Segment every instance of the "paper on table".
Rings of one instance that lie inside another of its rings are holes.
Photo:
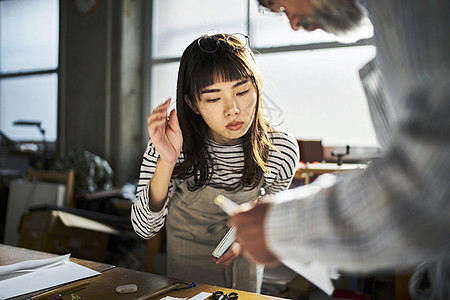
[[[37,270],[42,269],[49,268],[63,263],[69,259],[70,254],[58,256],[47,259],[31,260],[24,261],[13,264],[8,265],[0,266],[0,281],[10,278],[20,276],[26,273],[33,272]]]
[[[0,299],[4,299],[30,293],[52,287],[78,280],[98,275],[101,273],[69,261],[70,254],[54,258],[46,259],[25,261],[10,265],[0,266],[0,274],[2,274],[0,278]],[[10,274],[19,275],[11,277]]]
[[[313,261],[306,263],[301,263],[297,261],[290,259],[285,259],[281,261],[283,264],[299,274],[321,289],[330,296],[334,292],[334,287],[331,281],[332,278],[335,279],[338,277],[337,273],[332,269],[326,265],[322,263],[317,261]]]
[[[193,297],[189,298],[189,300],[202,300],[207,299],[213,294],[209,292],[200,292],[200,293],[196,295]]]
[[[208,299],[211,294],[210,292],[200,292],[200,293],[192,297],[188,299],[191,300],[203,300]],[[168,296],[165,297],[160,299],[163,300],[185,300],[189,298],[178,298],[169,296]]]

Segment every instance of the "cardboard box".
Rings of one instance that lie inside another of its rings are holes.
[[[41,210],[28,213],[23,216],[20,234],[19,246],[26,248],[58,254],[64,254],[71,253],[71,257],[86,259],[100,262],[104,261],[110,234],[119,235],[118,231],[111,227],[95,221],[62,211],[50,210]]]
[[[6,217],[4,243],[9,245],[18,246],[19,238],[20,228],[19,230],[21,216],[27,212],[30,207],[39,205],[52,204],[58,206],[62,206],[64,201],[65,191],[65,186],[62,184],[43,182],[27,182],[18,180],[11,182],[8,200]]]

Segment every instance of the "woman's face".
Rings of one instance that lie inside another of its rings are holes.
[[[249,129],[252,123],[257,101],[257,93],[251,79],[243,78],[239,80],[226,82],[222,81],[217,81],[212,85],[203,88],[200,92],[200,97],[197,101],[197,109],[196,113],[200,114],[208,126],[211,139],[220,144],[232,144],[236,143],[236,139],[241,138]]]

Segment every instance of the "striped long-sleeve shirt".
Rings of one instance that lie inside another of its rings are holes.
[[[168,212],[168,201],[175,192],[179,180],[171,179],[169,185],[168,195],[163,208],[158,212],[154,212],[149,209],[149,183],[155,171],[156,165],[159,156],[150,139],[143,156],[136,196],[132,208],[131,218],[133,227],[136,233],[143,238],[149,239],[156,234],[164,225],[165,219]],[[264,174],[262,186],[267,194],[273,194],[285,190],[289,187],[295,173],[299,159],[299,154],[298,145],[296,139],[289,134],[277,127],[277,131],[270,134],[270,139],[272,143],[278,151],[270,150],[269,158],[267,166],[269,172]],[[209,140],[207,146],[212,158],[212,178],[207,184],[216,188],[221,188],[238,187],[241,174],[236,174],[236,170],[240,170],[244,165],[244,158],[242,145],[221,145]],[[178,162],[182,162],[185,156],[181,152]]]

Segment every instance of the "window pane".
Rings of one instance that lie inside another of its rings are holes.
[[[336,36],[325,32],[322,30],[316,30],[313,32],[308,32],[304,30],[295,31],[291,29],[288,19],[284,14],[264,14],[259,12],[259,7],[256,0],[251,2],[250,0],[252,32],[251,30],[252,46],[254,48],[260,48],[295,45],[302,45],[314,43],[331,42],[339,41]],[[341,37],[339,42],[345,42],[349,39],[353,41],[361,39],[369,38],[373,36],[373,27],[369,19],[366,18],[358,31],[346,37]]]
[[[246,29],[247,1],[239,0],[216,1],[204,0],[189,1],[169,0],[153,0],[153,58],[174,57],[180,57],[185,48],[196,38],[210,30],[217,32],[234,33],[247,33]]]
[[[168,63],[154,66],[152,71],[152,83],[151,110],[155,109],[159,105],[166,101],[170,96],[172,99],[172,103],[171,107],[175,108],[176,90],[176,85],[179,63]]]
[[[58,0],[15,0],[13,1],[0,1],[0,73],[47,69],[57,69],[58,61],[59,7]]]
[[[15,140],[31,140],[42,141],[42,136],[37,127],[21,126],[14,126],[13,122],[17,120],[23,120],[42,121],[41,125],[46,131],[46,141],[56,141],[57,115],[57,74],[50,74],[48,75],[40,75],[2,79],[0,82],[0,128],[6,135]]]
[[[350,47],[308,51],[289,52],[258,55],[257,59],[264,76],[263,97],[267,113],[274,122],[283,122],[282,125],[298,139],[322,140],[324,145],[341,146],[346,145],[376,147],[377,143],[370,116],[364,92],[360,82],[358,70],[375,55],[375,46],[355,46]]]

